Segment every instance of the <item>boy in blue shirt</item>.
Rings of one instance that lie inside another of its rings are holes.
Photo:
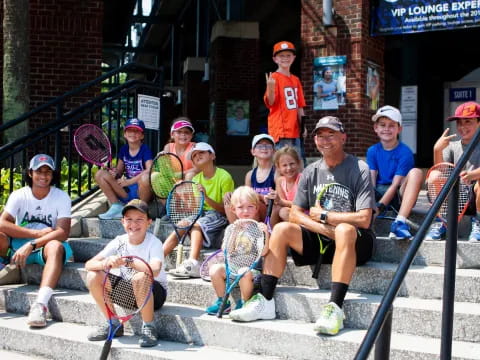
[[[423,174],[421,170],[414,167],[414,160],[412,151],[403,143],[399,141],[398,137],[402,129],[402,117],[400,111],[395,107],[387,105],[378,109],[377,113],[372,118],[374,125],[374,131],[378,135],[380,142],[371,146],[367,151],[367,162],[369,166],[372,182],[375,187],[378,213],[382,213],[389,204],[399,209],[398,216],[391,226],[389,237],[397,240],[408,239],[412,237],[409,227],[405,222],[415,204],[423,181]]]
[[[100,188],[104,193],[111,205],[110,209],[106,212],[99,215],[99,219],[114,219],[122,217],[122,211],[124,204],[133,199],[139,198],[138,191],[138,183],[144,171],[148,172],[153,162],[153,157],[151,151],[147,145],[143,143],[145,126],[143,121],[135,118],[130,118],[126,123],[124,129],[124,137],[127,143],[121,147],[118,155],[118,159],[116,168],[110,171],[102,169],[96,173],[95,179]]]

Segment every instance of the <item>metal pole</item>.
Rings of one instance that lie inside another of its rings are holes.
[[[391,337],[392,323],[393,307],[390,308],[386,316],[382,327],[375,343],[374,360],[389,360],[390,356],[390,349]]]
[[[450,360],[452,352],[453,323],[454,313],[455,287],[456,261],[458,230],[458,221],[457,214],[458,204],[459,182],[456,181],[448,198],[447,229],[447,235],[445,247],[445,257],[444,280],[443,294],[441,343],[440,356],[440,360]]]

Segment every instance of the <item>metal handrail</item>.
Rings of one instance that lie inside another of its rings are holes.
[[[430,225],[446,198],[453,189],[453,193],[449,200],[447,220],[449,224],[446,245],[444,278],[443,309],[441,349],[441,360],[451,359],[451,350],[453,319],[453,310],[455,279],[456,246],[458,238],[457,229],[458,222],[455,201],[458,197],[458,183],[459,175],[480,140],[480,129],[478,129],[472,140],[466,148],[448,179],[427,214],[418,231],[410,244],[395,273],[388,288],[385,293],[363,340],[354,358],[356,360],[367,360],[375,341],[379,341],[384,344],[384,339],[378,337],[380,333],[402,283],[422,243]],[[376,360],[389,360],[389,346],[382,345],[386,353],[374,355]],[[381,336],[390,336],[390,330],[382,331]]]

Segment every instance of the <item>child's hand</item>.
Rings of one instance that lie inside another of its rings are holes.
[[[115,168],[111,168],[110,170],[109,168],[109,172],[115,179],[117,175],[117,169]]]
[[[457,136],[456,134],[451,135],[447,135],[451,129],[447,128],[436,142],[434,146],[434,149],[438,151],[445,149],[449,144],[451,140]]]
[[[474,173],[470,171],[465,171],[465,170],[460,173],[461,182],[462,181],[466,184],[471,184],[473,180],[474,182],[476,179],[476,177]]]
[[[266,204],[268,204],[268,200],[274,200],[274,203],[277,203],[278,196],[276,191],[275,190],[271,190],[269,193],[264,196],[264,200]]]
[[[121,187],[125,187],[129,186],[128,180],[123,177],[118,179],[117,178],[117,182]]]
[[[104,259],[104,263],[103,264],[105,269],[116,268],[120,267],[125,265],[125,259],[122,258],[122,257],[115,255],[114,256],[110,256]]]
[[[266,78],[266,82],[267,88],[269,88],[274,89],[275,87],[276,82],[274,78],[272,77],[272,73],[270,72],[265,74]]]

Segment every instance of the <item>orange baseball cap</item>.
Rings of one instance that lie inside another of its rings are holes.
[[[294,47],[293,43],[286,41],[283,41],[276,43],[273,48],[273,56],[282,51],[287,51],[285,50],[292,51],[295,55],[296,51],[295,46]]]
[[[471,101],[460,105],[456,108],[454,116],[449,117],[447,121],[453,121],[458,119],[469,118],[480,118],[480,104],[479,104],[475,102]]]

